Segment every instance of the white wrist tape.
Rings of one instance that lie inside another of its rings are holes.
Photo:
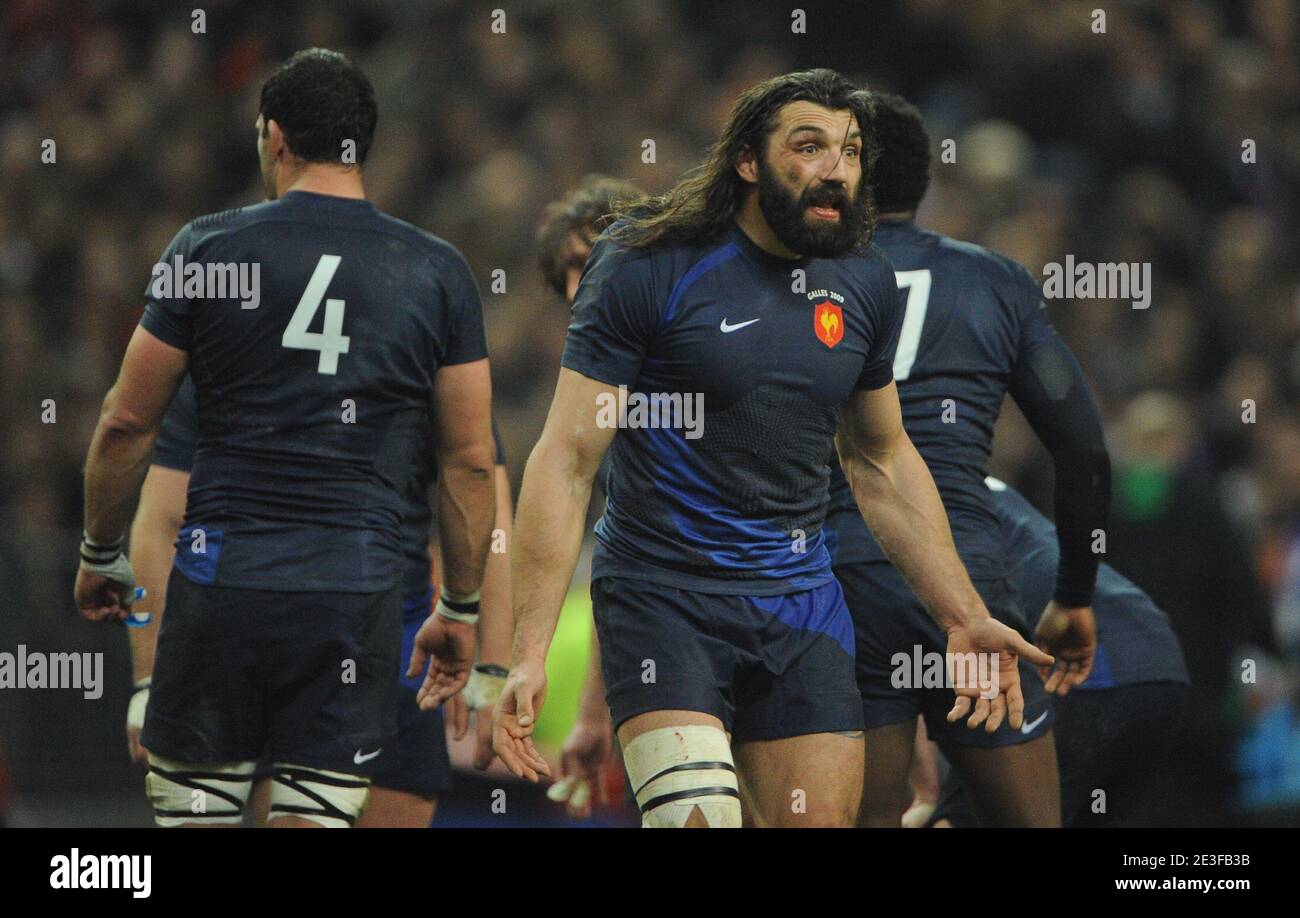
[[[142,729],[146,712],[151,682],[151,677],[146,677],[135,684],[135,688],[128,704],[127,719],[127,729]]]
[[[471,672],[467,683],[463,691],[467,705],[474,710],[480,710],[488,708],[495,704],[503,691],[507,677],[483,672],[476,666]]]
[[[83,550],[81,562],[81,568],[124,586],[127,594],[122,601],[122,608],[130,608],[135,599],[135,580],[133,570],[126,555],[120,553],[110,561],[106,562],[88,560]]]
[[[474,625],[478,622],[479,613],[480,591],[476,590],[471,593],[460,594],[450,591],[444,586],[439,590],[438,599],[435,611],[442,618],[449,621]]]

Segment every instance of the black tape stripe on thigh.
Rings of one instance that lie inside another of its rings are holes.
[[[222,790],[198,783],[201,780],[211,780],[247,783],[251,785],[253,778],[252,773],[242,777],[218,773],[179,771],[170,771],[151,764],[149,768],[150,772],[161,776],[179,785],[210,794],[235,806],[237,812],[242,813],[245,804],[243,800]],[[156,809],[157,814],[166,816],[174,814]]]
[[[740,799],[739,791],[734,788],[722,786],[696,788],[669,793],[653,798],[640,808],[644,815],[657,807],[665,804],[688,798],[721,795],[730,796]]]
[[[328,775],[321,772],[306,768],[286,767],[282,768],[278,767],[273,770],[273,776],[278,779],[282,776],[290,780],[311,780],[322,784],[339,787],[350,788],[368,787],[370,783],[369,779],[353,776]]]
[[[692,770],[715,770],[720,769],[735,773],[735,769],[732,763],[721,761],[687,762],[668,767],[644,782],[642,786],[634,791],[634,796],[639,796],[641,792],[653,782],[671,773]]]
[[[276,803],[272,800],[270,810],[275,813],[285,813],[299,815],[322,815],[342,819],[350,827],[354,825],[356,817],[345,812],[300,782],[301,776],[309,776],[309,780],[319,780],[325,784],[342,787],[367,787],[369,782],[364,781],[358,782],[323,776],[308,770],[277,770],[273,775],[273,780],[309,798],[318,805],[319,809],[293,804]]]

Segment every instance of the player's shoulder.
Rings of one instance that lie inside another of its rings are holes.
[[[587,267],[603,284],[618,283],[641,283],[653,280],[656,274],[671,269],[671,263],[680,259],[691,260],[687,248],[667,246],[635,246],[626,244],[618,236],[619,229],[626,224],[626,220],[620,220],[600,234],[595,241],[588,257]]]
[[[864,242],[850,250],[846,257],[851,263],[860,266],[865,266],[872,270],[894,271],[893,262],[888,253],[874,238]]]
[[[897,296],[897,286],[895,278],[895,266],[888,252],[873,240],[867,240],[852,249],[838,260],[844,270],[871,295],[883,295],[885,301],[893,301]]]
[[[256,222],[261,217],[268,202],[262,204],[236,207],[206,214],[196,217],[183,226],[177,236],[178,241],[184,241],[192,251],[203,244],[246,228]]]
[[[377,228],[406,243],[410,248],[424,256],[436,267],[457,267],[468,264],[465,256],[449,241],[427,230],[385,212],[375,210]]]
[[[952,266],[956,266],[979,277],[983,282],[1008,297],[1024,294],[1028,290],[1038,291],[1038,283],[1029,270],[1009,256],[973,242],[957,239],[929,230],[918,231],[933,239],[933,248],[936,256]]]

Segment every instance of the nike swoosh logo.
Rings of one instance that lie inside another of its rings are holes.
[[[1039,717],[1032,721],[1022,724],[1021,731],[1022,734],[1027,735],[1031,733],[1038,725],[1044,721],[1048,714],[1045,710]]]
[[[720,325],[720,330],[724,333],[729,333],[753,324],[760,321],[760,317],[732,325],[724,318]]]
[[[363,755],[360,749],[356,750],[354,757],[354,763],[360,765],[376,757],[382,752],[382,748],[371,753]]]

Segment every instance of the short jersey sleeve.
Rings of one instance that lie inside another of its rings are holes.
[[[448,325],[444,349],[439,361],[440,365],[445,366],[472,362],[488,357],[481,298],[477,284],[467,262],[459,252],[451,249],[449,256],[441,261],[438,271],[438,280],[444,299]]]
[[[632,385],[637,378],[649,347],[658,329],[660,313],[651,271],[651,257],[646,253],[621,247],[607,238],[601,238],[593,249],[585,268],[575,297],[562,360],[563,366],[590,378],[612,385]]]
[[[192,378],[187,374],[164,415],[155,445],[152,464],[185,472],[191,472],[199,438],[197,400]]]
[[[186,224],[176,235],[152,270],[150,280],[145,290],[146,306],[140,324],[153,335],[167,344],[188,351],[191,347],[194,303],[183,295],[183,272],[177,268],[191,262],[193,241],[192,224]]]
[[[868,262],[874,282],[867,288],[873,291],[868,302],[867,318],[872,331],[872,340],[856,385],[858,390],[873,390],[885,387],[893,380],[893,364],[903,317],[903,294],[898,288],[892,265],[882,253]]]

